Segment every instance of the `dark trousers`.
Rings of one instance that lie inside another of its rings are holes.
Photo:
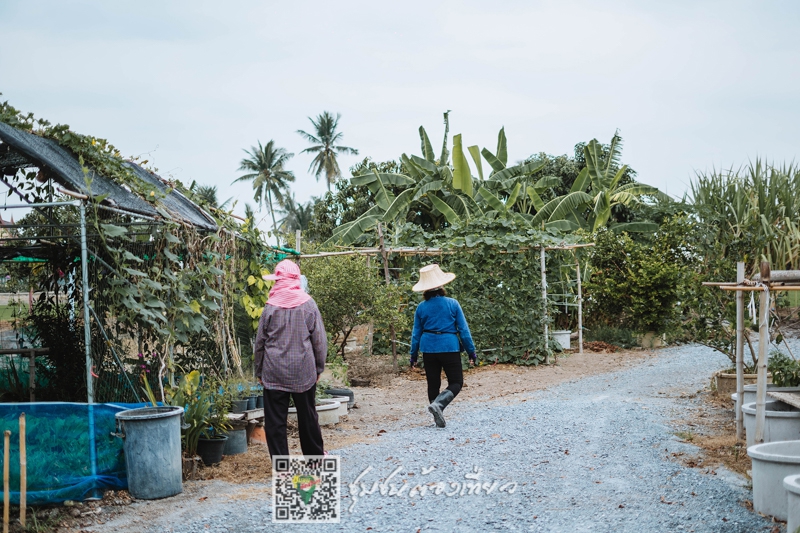
[[[324,455],[322,435],[315,406],[315,398],[316,384],[310,390],[300,393],[292,393],[275,390],[264,390],[264,426],[269,451],[271,456],[282,455],[289,455],[287,435],[287,420],[290,396],[293,398],[297,413],[300,442],[303,455]]]
[[[453,393],[454,397],[458,395],[463,385],[463,375],[461,357],[460,352],[445,352],[441,353],[423,353],[423,359],[428,389],[428,397],[430,402],[433,402],[440,392],[441,382],[441,372],[444,370],[448,383],[447,389]]]

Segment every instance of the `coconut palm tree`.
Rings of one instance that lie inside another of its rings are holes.
[[[313,173],[318,180],[323,171],[325,172],[327,187],[330,192],[331,185],[341,174],[337,160],[337,154],[344,154],[358,155],[358,149],[337,145],[343,134],[336,131],[341,114],[334,116],[326,110],[315,119],[308,117],[314,127],[314,135],[299,129],[297,132],[313,145],[301,153],[317,153],[308,170]]]
[[[296,202],[294,196],[286,197],[282,211],[285,216],[283,220],[282,228],[286,231],[306,230],[313,217],[313,213],[314,205],[312,201],[302,204]]]
[[[288,189],[288,184],[295,181],[295,176],[292,172],[284,168],[287,162],[294,154],[286,152],[283,148],[276,147],[274,141],[270,140],[266,145],[262,146],[259,140],[257,147],[251,147],[251,151],[245,150],[249,157],[241,160],[239,170],[248,173],[236,179],[233,183],[241,181],[253,181],[254,199],[258,205],[263,204],[268,207],[273,223],[273,231],[277,238],[277,223],[275,217],[275,207],[273,202],[277,202],[279,206],[283,205],[284,195]]]

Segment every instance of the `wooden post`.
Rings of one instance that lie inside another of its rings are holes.
[[[545,364],[550,364],[549,351],[548,327],[547,320],[548,315],[547,298],[547,285],[546,278],[545,255],[545,246],[541,244],[540,251],[541,275],[543,307],[544,329],[545,360]]]
[[[381,223],[378,223],[377,226],[379,237],[380,250],[382,257],[385,278],[387,286],[390,284],[390,279],[388,267],[388,258],[384,243],[384,236]],[[392,354],[392,362],[393,370],[396,374],[398,370],[397,357],[396,334],[393,323],[390,327]]]
[[[374,322],[370,321],[368,328],[367,341],[367,351],[368,355],[372,355],[373,351],[374,333]],[[368,271],[371,270],[371,256],[366,255],[366,264]]]
[[[736,293],[736,377],[737,399],[735,408],[736,412],[736,436],[737,440],[743,440],[743,414],[742,410],[743,400],[743,361],[744,339],[744,293],[738,290]],[[744,262],[737,262],[737,284],[743,283],[745,277],[745,267]]]
[[[756,424],[754,444],[763,443],[765,419],[765,405],[766,401],[768,354],[769,333],[768,326],[770,295],[769,291],[770,277],[770,262],[761,262],[761,281],[765,286],[760,294],[759,315],[759,354],[757,368]]]
[[[10,497],[9,474],[10,448],[10,440],[11,430],[4,430],[4,454],[3,473],[4,499],[3,522],[3,533],[8,533],[9,529]]]
[[[26,416],[24,412],[19,415],[20,449],[20,457],[19,461],[20,467],[20,497],[19,501],[20,509],[20,521],[23,528],[26,526],[27,489],[27,466],[26,443]]]
[[[29,373],[29,398],[30,402],[35,402],[35,382],[36,362],[35,358],[36,354],[34,350],[29,351],[29,365],[28,369]]]
[[[576,257],[577,284],[577,288],[578,296],[577,300],[578,308],[578,338],[579,354],[583,354],[582,312],[582,284],[580,264]]]

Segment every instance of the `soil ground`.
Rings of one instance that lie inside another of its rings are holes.
[[[267,483],[271,468],[268,451],[265,445],[251,445],[245,454],[229,457],[216,467],[199,469],[201,480],[185,482],[182,495],[160,501],[132,503],[126,492],[108,493],[103,501],[62,508],[57,516],[47,511],[39,516],[44,518],[41,531],[57,531],[61,533],[87,532],[104,523],[119,525],[119,531],[136,531],[136,524],[146,524],[153,513],[163,514],[176,513],[185,505],[208,499],[209,483],[215,486],[212,499],[231,501],[254,498],[268,500],[269,488],[265,486],[262,493],[254,494],[251,486],[246,490],[237,488],[237,484]],[[643,350],[629,350],[609,353],[599,352],[571,353],[561,354],[556,364],[531,367],[518,367],[510,365],[490,365],[478,367],[465,372],[465,384],[457,401],[462,402],[500,401],[504,403],[515,403],[519,395],[590,376],[616,371],[641,363],[654,352]],[[382,431],[399,423],[407,427],[429,425],[424,370],[408,370],[398,376],[383,377],[380,387],[352,387],[356,396],[356,405],[338,425],[323,428],[326,449],[335,450],[380,438]],[[710,390],[704,390],[689,396],[697,406],[690,420],[675,421],[675,432],[678,437],[702,448],[703,452],[693,456],[676,456],[676,460],[693,467],[713,469],[722,464],[737,472],[744,473],[751,468],[742,443],[736,443],[730,407]],[[293,453],[301,453],[296,431],[290,427],[289,445]]]

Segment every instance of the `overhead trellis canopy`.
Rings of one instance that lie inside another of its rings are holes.
[[[86,179],[82,165],[74,155],[55,141],[29,133],[0,122],[0,178],[16,175],[18,171],[28,168],[37,167],[49,178],[69,191],[92,197],[102,197],[101,204],[129,214],[157,218],[168,216],[178,222],[187,223],[202,229],[214,231],[218,228],[213,217],[158,176],[131,161],[125,164],[139,180],[151,187],[163,209],[157,209],[153,202],[141,197],[133,190],[91,170],[89,174],[90,184]]]

